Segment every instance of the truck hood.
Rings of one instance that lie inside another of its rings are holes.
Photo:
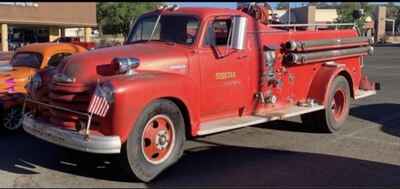
[[[36,69],[27,67],[14,67],[9,64],[2,64],[4,65],[0,65],[0,93],[11,92],[25,92],[24,85],[29,81],[29,77],[33,76],[36,72]]]
[[[192,50],[192,49],[178,45],[170,45],[159,42],[147,42],[149,43],[132,44],[123,46],[100,49],[71,56],[71,57],[61,69],[62,73],[71,78],[75,78],[75,81],[79,83],[90,83],[97,80],[97,79],[105,76],[100,74],[100,69],[110,67],[113,58],[118,57],[130,57],[140,59],[140,64],[137,70],[154,70],[178,73],[183,74],[187,73],[188,61],[188,55]]]

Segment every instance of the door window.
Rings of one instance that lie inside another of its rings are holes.
[[[215,20],[209,25],[206,40],[206,45],[221,46],[225,46],[229,43],[229,39],[231,35],[231,19],[224,19],[222,20]]]
[[[58,53],[54,55],[49,59],[48,66],[56,67],[61,61],[64,58],[71,55],[71,53]]]

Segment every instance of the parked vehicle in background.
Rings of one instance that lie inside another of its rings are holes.
[[[21,121],[22,107],[24,96],[26,93],[25,85],[32,79],[36,82],[41,82],[41,78],[36,77],[32,78],[36,73],[43,69],[48,69],[57,66],[62,59],[73,54],[87,51],[86,49],[78,45],[65,43],[60,44],[54,43],[37,43],[29,45],[20,48],[15,52],[8,64],[0,64],[0,92],[1,128],[8,130],[16,130],[21,127]]]
[[[13,52],[0,52],[0,64],[4,64],[9,63],[10,59],[12,58]]]
[[[337,28],[321,30],[312,25],[268,25],[268,11],[258,6],[238,7],[238,10],[213,8],[193,8],[163,7],[158,10],[142,15],[135,24],[124,46],[100,49],[74,56],[60,64],[47,89],[33,81],[30,94],[48,90],[48,96],[36,98],[32,94],[25,101],[38,109],[45,109],[49,111],[36,111],[30,116],[24,116],[24,128],[28,133],[52,143],[69,148],[86,152],[106,154],[120,154],[122,168],[140,180],[148,182],[174,163],[181,157],[186,139],[206,135],[300,115],[306,127],[311,127],[327,132],[335,132],[340,130],[348,116],[351,99],[355,100],[376,94],[379,84],[369,81],[362,71],[363,57],[372,53],[371,39],[359,37],[355,29],[338,29],[338,25],[329,25]],[[48,103],[42,99],[49,99]]]
[[[92,50],[96,48],[96,44],[93,42],[84,42],[80,40],[80,37],[61,37],[52,41],[52,42],[61,43],[70,43],[74,44],[79,45],[89,50]]]

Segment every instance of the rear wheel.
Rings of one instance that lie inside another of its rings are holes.
[[[332,133],[338,131],[342,126],[344,122],[347,118],[349,113],[350,99],[350,88],[348,83],[346,79],[342,76],[337,76],[334,80],[329,90],[329,94],[326,105],[325,109],[320,111],[309,113],[301,115],[302,122],[306,125],[311,127],[320,131]]]
[[[185,138],[185,127],[183,117],[178,107],[172,102],[168,100],[158,100],[149,105],[140,116],[131,132],[127,141],[123,146],[122,152],[123,166],[128,172],[133,174],[139,180],[147,182],[152,180],[164,170],[178,160],[183,153],[183,149]]]

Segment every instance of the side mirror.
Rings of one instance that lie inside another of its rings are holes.
[[[230,47],[237,50],[241,50],[245,49],[246,28],[247,26],[247,18],[242,16],[234,16],[232,20],[232,35]]]

